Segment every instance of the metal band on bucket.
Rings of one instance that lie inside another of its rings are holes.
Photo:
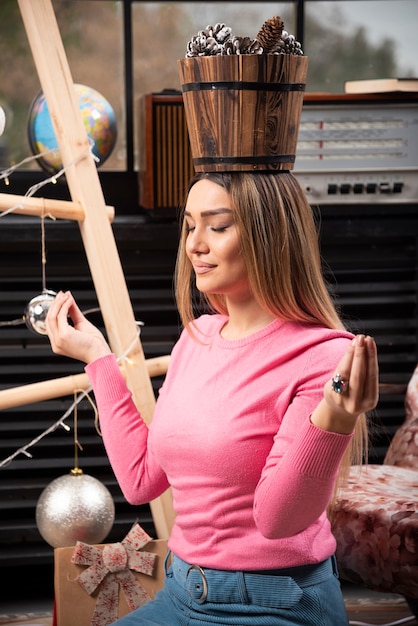
[[[237,164],[258,166],[279,164],[286,163],[294,163],[296,156],[294,155],[277,155],[273,156],[268,156],[256,157],[258,156],[240,157],[235,156],[229,157],[202,157],[193,159],[194,166],[200,166],[212,164]]]
[[[302,83],[273,83],[257,82],[235,81],[220,81],[216,82],[195,82],[182,85],[182,92],[200,91],[221,89],[228,90],[235,90],[281,92],[289,92],[294,91],[301,92],[305,91],[306,84]]]

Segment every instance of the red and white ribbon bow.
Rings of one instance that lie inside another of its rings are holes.
[[[135,577],[131,570],[152,576],[156,555],[148,552],[138,551],[152,539],[137,523],[121,543],[107,544],[102,550],[94,546],[81,542],[77,542],[71,561],[76,564],[90,566],[79,575],[77,580],[84,590],[91,595],[100,587],[94,613],[91,622],[91,626],[107,626],[117,620],[118,616],[119,592],[119,587],[123,590],[128,606],[132,611],[151,599],[145,589]]]

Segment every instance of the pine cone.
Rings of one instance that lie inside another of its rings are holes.
[[[230,38],[232,29],[224,24],[217,23],[215,26],[213,36],[216,40],[218,43],[222,44],[227,40]]]
[[[303,53],[300,42],[297,41],[294,36],[283,30],[280,41],[277,44],[271,51],[272,53],[277,54],[303,55]]]
[[[284,22],[278,15],[265,21],[256,37],[262,47],[264,52],[267,53],[273,51],[276,47],[281,38],[284,26]]]
[[[188,42],[187,46],[186,57],[205,56],[209,56],[218,54],[219,45],[213,37],[208,37],[201,30],[198,36],[194,37]]]
[[[226,53],[233,54],[257,54],[263,52],[259,42],[249,37],[244,37],[234,36],[230,42],[225,42],[231,44],[230,49],[231,51]]]
[[[300,43],[296,41],[294,36],[285,31],[283,20],[277,16],[264,22],[256,38],[232,36],[231,28],[222,23],[217,23],[213,26],[209,25],[204,30],[200,30],[187,44],[186,57],[222,55],[263,54],[261,53],[303,55]]]
[[[218,43],[222,44],[231,37],[231,28],[222,23],[218,23],[214,26],[208,25],[205,29],[198,32],[198,36],[205,37],[210,37],[215,39]]]

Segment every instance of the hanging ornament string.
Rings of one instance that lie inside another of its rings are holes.
[[[42,198],[41,230],[41,253],[42,275],[42,295],[45,296],[49,299],[55,296],[55,293],[46,289],[46,265],[47,261],[46,256],[46,246],[45,223],[45,218],[55,219],[51,214],[46,212],[45,207],[45,199]],[[0,322],[0,327],[5,326],[16,326],[21,324],[28,323],[27,315],[23,315],[22,317],[9,321],[4,321]],[[100,308],[96,307],[82,312],[85,314],[100,311]],[[18,208],[16,204],[14,208]],[[4,214],[0,214],[1,218]],[[39,299],[41,296],[38,296]],[[29,324],[30,328],[31,324]]]
[[[83,390],[79,389],[74,391],[74,400],[73,404],[74,410],[74,416],[73,420],[74,426],[74,472],[77,473],[80,471],[78,467],[78,450],[83,451],[83,448],[78,438],[78,404],[84,395],[90,403],[93,409],[94,413],[94,423],[97,434],[102,435],[98,429],[98,412],[97,408],[95,404],[91,399],[88,393]],[[79,392],[80,396],[77,395]]]
[[[80,472],[78,465],[78,452],[79,450],[83,451],[82,445],[80,443],[78,439],[78,411],[77,394],[75,390],[74,395],[74,416],[73,420],[74,428],[74,465],[73,474]]]
[[[45,227],[45,204],[43,199],[42,207],[41,224],[41,254],[42,276],[42,289],[44,293],[46,290],[46,250]]]

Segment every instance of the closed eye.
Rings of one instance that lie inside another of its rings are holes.
[[[219,227],[213,227],[210,229],[214,232],[223,232],[227,230],[228,228],[228,226],[223,226]]]

